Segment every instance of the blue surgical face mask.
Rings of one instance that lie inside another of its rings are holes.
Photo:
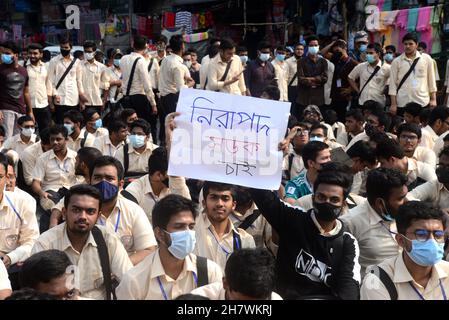
[[[266,62],[270,59],[270,54],[268,53],[261,53],[259,57],[261,61]]]
[[[8,65],[13,63],[14,60],[12,55],[6,54],[2,54],[1,57],[2,61],[4,64],[8,64]]]
[[[444,243],[439,243],[433,239],[428,239],[427,241],[423,242],[416,240],[411,240],[412,244],[412,248],[410,252],[405,250],[408,256],[417,264],[421,266],[432,266],[439,262],[443,259],[444,253]]]
[[[389,213],[387,207],[385,203],[385,201],[383,201],[383,205],[385,209],[385,211],[381,213],[382,218],[386,221],[391,222],[395,221],[394,217]]]
[[[114,59],[114,66],[119,67],[120,67],[120,60],[122,59]]]
[[[368,63],[373,64],[376,60],[374,56],[374,55],[371,54],[367,54],[366,57]]]
[[[367,45],[366,44],[362,44],[361,46],[360,44],[359,51],[363,53],[364,52],[367,50]]]
[[[284,54],[277,54],[276,57],[277,60],[282,62],[283,61],[285,60],[286,55]]]
[[[99,190],[102,196],[102,200],[105,202],[115,199],[118,194],[119,189],[118,186],[112,184],[107,181],[102,181],[92,186]]]
[[[94,128],[97,129],[101,128],[103,126],[102,119],[99,119],[95,121]]]
[[[168,233],[171,239],[171,243],[169,247],[168,246],[168,250],[176,259],[182,260],[186,258],[189,254],[193,252],[196,242],[196,235],[194,230],[187,230],[176,232],[169,233],[164,230],[164,232]]]
[[[319,51],[319,46],[310,46],[312,47],[308,47],[308,53],[312,55],[317,55]]]
[[[384,57],[385,61],[390,62],[392,62],[394,59],[394,55],[391,53],[386,53]]]
[[[242,64],[246,64],[248,61],[248,56],[240,56],[240,57]]]
[[[71,124],[64,124],[64,126],[67,130],[68,131],[68,135],[71,135],[74,131],[74,126]]]
[[[129,138],[130,142],[134,149],[135,148],[139,148],[145,145],[145,136],[137,135],[130,135]]]

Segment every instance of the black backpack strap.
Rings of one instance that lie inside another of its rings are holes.
[[[137,204],[139,204],[137,200],[130,192],[125,189],[124,189],[120,192],[123,197]]]
[[[198,271],[197,278],[197,287],[201,287],[209,284],[208,274],[207,259],[207,258],[199,256],[197,256],[197,273]]]
[[[94,226],[92,230],[92,234],[96,243],[103,275],[103,279],[106,292],[106,300],[111,300],[111,295],[113,300],[117,300],[116,299],[115,293],[112,288],[112,282],[110,265],[109,258],[108,249],[105,240],[101,231],[97,226]]]
[[[152,58],[149,65],[148,70],[148,72],[150,72],[154,63],[154,58]]]
[[[360,98],[360,96],[365,88],[378,72],[380,70],[380,66],[376,66],[375,70],[373,72],[367,80],[364,85],[360,91],[358,95]]]
[[[242,243],[240,235],[237,232],[233,231],[233,250],[234,252],[238,250],[242,249]]]
[[[295,74],[288,85],[289,87],[292,86],[293,83],[296,79],[298,75],[297,71]]]
[[[129,146],[126,142],[123,148],[124,152],[124,173],[126,174],[128,172],[129,164]]]
[[[410,68],[401,80],[397,88],[396,92],[398,93],[400,89],[410,75],[412,73],[416,66],[420,58],[421,57],[419,57],[415,59],[410,67]]]
[[[138,57],[134,62],[134,63],[131,70],[130,77],[127,87],[126,96],[129,96],[135,72],[136,67],[138,62],[140,59],[140,57]]]
[[[221,81],[223,81],[221,82],[225,81],[229,73],[231,65],[233,60],[231,59],[227,64],[227,66],[225,70],[225,72],[220,80]]]
[[[390,277],[385,270],[378,266],[373,266],[370,272],[374,274],[379,277],[380,280],[386,288],[390,296],[391,301],[392,300],[398,300],[398,293],[396,288],[393,282]]]
[[[262,213],[258,210],[254,210],[252,214],[245,218],[238,227],[239,228],[245,230],[249,228],[256,220],[261,214]]]
[[[66,69],[64,73],[59,80],[55,88],[56,88],[57,91],[58,89],[72,68],[75,63],[77,59],[75,56],[74,58],[70,64]]]
[[[87,130],[85,130],[83,139],[82,140],[80,144],[81,148],[83,148],[85,144],[87,137],[89,133]]]

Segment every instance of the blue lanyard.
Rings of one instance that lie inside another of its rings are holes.
[[[121,212],[119,208],[118,210],[118,214],[114,230],[115,230],[115,232],[116,234],[118,230],[118,226],[120,221],[121,216]],[[104,226],[105,224],[101,218],[100,220],[100,224]]]
[[[165,300],[168,300],[168,298],[161,281],[160,278],[160,276],[158,276],[157,279],[161,292]],[[195,272],[191,272],[193,273],[194,280],[196,284],[197,286],[198,284],[198,280],[197,276]]]
[[[419,297],[422,300],[426,300],[415,287],[412,283],[413,282],[409,282],[409,284]],[[443,300],[447,300],[446,294],[443,285],[442,287],[441,279],[439,279],[439,285],[443,295]]]
[[[61,168],[56,158],[55,157],[55,161],[59,169],[66,173],[69,173],[67,162],[69,160],[67,159],[63,162],[63,166],[62,170]]]
[[[15,213],[18,218],[19,219],[22,224],[23,222],[23,221],[15,207],[7,195],[5,193],[5,197]]]
[[[208,229],[212,235],[215,240],[217,244],[225,254],[226,256],[226,258],[232,253],[230,252],[223,247],[219,242],[217,238],[216,238],[214,234],[210,229],[209,227]]]

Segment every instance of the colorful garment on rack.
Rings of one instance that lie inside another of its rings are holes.
[[[178,29],[178,27],[185,28],[187,34],[191,34],[192,32],[192,15],[190,12],[184,11],[183,11],[176,13],[176,15],[175,25]]]
[[[184,36],[184,41],[188,43],[193,43],[203,41],[208,39],[209,37],[209,33],[207,32],[200,32],[202,33],[198,33],[187,35]]]
[[[416,31],[416,29],[418,18],[419,8],[411,8],[413,9],[408,9],[408,15],[407,30],[408,32],[412,32]]]
[[[176,16],[175,13],[170,12],[166,12],[164,13],[163,24],[164,28],[174,28],[175,26],[175,20]]]

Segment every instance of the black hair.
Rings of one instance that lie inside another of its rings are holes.
[[[332,52],[334,48],[340,48],[345,50],[347,49],[347,45],[346,41],[342,40],[343,39],[340,39],[336,40],[334,44],[331,46],[331,50]]]
[[[41,140],[41,144],[48,145],[50,144],[50,131],[49,127],[47,127],[39,131],[39,135]]]
[[[30,50],[39,50],[40,54],[41,53],[43,52],[43,48],[41,44],[37,43],[32,43],[28,46],[27,50],[29,51]]]
[[[95,168],[97,168],[109,166],[113,166],[115,167],[117,171],[118,179],[120,181],[124,179],[124,169],[122,163],[114,157],[108,156],[103,155],[95,160],[92,167],[93,168],[89,168],[90,172],[90,177],[92,178]]]
[[[263,92],[267,94],[270,98],[270,99],[275,101],[279,101],[280,97],[280,91],[278,87],[279,86],[270,85],[266,87]]]
[[[449,146],[445,147],[440,151],[440,152],[438,156],[438,158],[439,158],[444,155],[445,156],[449,157]]]
[[[2,45],[4,49],[8,49],[12,51],[14,54],[18,54],[19,52],[19,48],[16,44],[15,42],[11,41],[8,41],[4,42],[3,45]]]
[[[134,36],[134,42],[133,48],[138,51],[142,51],[142,50],[146,49],[147,44],[148,40],[146,36],[139,35],[135,35],[137,36]]]
[[[383,105],[376,101],[372,100],[366,100],[362,106],[362,110],[368,110],[372,112],[375,110],[379,110],[383,112],[384,108]]]
[[[398,127],[397,132],[398,138],[404,132],[409,132],[413,133],[417,135],[418,139],[421,139],[422,135],[422,133],[421,129],[417,124],[411,123],[403,123]]]
[[[108,125],[108,130],[110,134],[119,132],[122,129],[128,129],[128,127],[127,123],[119,119],[112,119],[110,123]]]
[[[255,248],[253,249],[241,249],[232,253],[226,263],[225,270],[225,278],[230,290],[243,294],[247,296],[262,300],[269,300],[275,287],[275,260],[271,253],[266,248]]]
[[[90,121],[95,113],[98,113],[100,115],[98,111],[94,108],[87,108],[84,113],[84,118],[85,122],[86,122]]]
[[[353,117],[356,121],[362,122],[364,121],[364,117],[363,114],[360,109],[350,109],[346,114],[345,118]]]
[[[429,108],[422,108],[421,113],[420,111],[419,118],[421,123],[428,122],[430,117],[431,111],[431,109]]]
[[[386,200],[390,196],[392,189],[400,188],[406,185],[407,181],[407,177],[401,172],[395,169],[381,168],[376,168],[368,173],[366,184],[367,197],[368,201],[372,206],[377,198],[381,198]]]
[[[393,45],[389,45],[385,47],[385,50],[390,50],[394,53],[396,53],[396,47]]]
[[[324,184],[340,186],[343,190],[344,198],[348,196],[352,186],[353,180],[353,176],[350,172],[350,168],[346,165],[336,162],[328,162],[330,163],[323,164],[318,172],[317,178],[314,183],[314,190],[316,190],[320,184]]]
[[[109,48],[108,50],[107,48],[106,55],[108,59],[112,59],[112,53],[117,49],[111,48]]]
[[[413,102],[409,102],[411,103],[407,103],[404,108],[404,112],[408,113],[414,117],[415,117],[419,116],[423,108],[422,107],[420,104]]]
[[[403,159],[405,156],[403,149],[400,144],[396,141],[392,139],[388,138],[386,138],[386,139],[377,143],[376,150],[376,155],[379,160],[382,159],[388,160],[392,157],[398,158],[399,159]]]
[[[63,118],[67,118],[74,123],[79,123],[80,127],[83,127],[84,118],[81,112],[77,110],[70,110],[65,113],[64,112]]]
[[[93,167],[96,159],[100,158],[102,155],[101,151],[95,148],[91,147],[83,147],[78,150],[77,154],[81,162],[85,163],[89,170],[90,173]]]
[[[33,118],[30,117],[32,116],[26,115],[24,116],[22,116],[18,118],[17,122],[19,126],[22,126],[24,122],[32,121],[34,122]]]
[[[127,122],[127,118],[136,113],[135,109],[131,108],[126,108],[121,111],[120,116],[121,120],[125,122],[125,123]]]
[[[9,297],[5,298],[5,301],[24,300],[35,300],[44,301],[57,300],[57,298],[52,295],[46,293],[40,292],[36,290],[28,288],[24,288],[26,289],[15,290]]]
[[[271,52],[272,47],[270,43],[265,41],[263,41],[259,43],[258,48],[259,51],[263,49],[268,49],[266,48],[270,49]]]
[[[313,125],[312,126],[310,129],[310,134],[316,129],[322,129],[323,131],[324,137],[326,138],[328,134],[328,127],[326,125],[319,123],[317,123]]]
[[[173,52],[179,52],[183,49],[182,48],[184,41],[182,35],[174,35],[176,36],[172,36],[169,41],[170,45],[171,49],[172,47]]]
[[[419,42],[418,45],[418,47],[420,47],[424,49],[425,51],[427,48],[427,44],[424,42]]]
[[[369,45],[368,43],[367,49],[374,49],[377,54],[381,57],[383,53],[383,51],[382,46],[378,43],[370,43]]]
[[[434,207],[430,204],[425,202],[417,201],[408,201],[399,207],[397,214],[395,218],[398,232],[402,234],[405,234],[407,230],[412,224],[415,220],[428,220],[433,219],[441,221],[443,226],[443,231],[446,227],[446,221],[445,214],[439,209]]]
[[[391,119],[383,110],[379,109],[373,109],[375,110],[371,110],[371,114],[377,118],[380,126],[382,126],[386,129],[384,130],[387,131],[391,124]]]
[[[51,127],[50,126],[49,135],[52,136],[52,135],[55,136],[61,134],[66,140],[68,137],[68,131],[66,127],[62,125],[57,124]]]
[[[443,139],[444,142],[448,142],[449,140],[449,134],[446,134]]]
[[[332,109],[327,109],[323,114],[324,121],[329,124],[332,125],[337,122],[338,122],[338,117],[336,111]]]
[[[36,289],[40,283],[47,283],[66,274],[68,267],[72,265],[71,261],[65,252],[58,250],[52,249],[39,252],[32,255],[24,261],[19,273],[19,282],[21,288],[27,288]]]
[[[7,172],[8,168],[8,158],[4,153],[0,153],[0,167],[2,164],[5,170],[5,174]]]
[[[189,293],[187,294],[183,294],[175,298],[174,300],[192,300],[190,301],[197,300],[210,300],[209,298],[204,296]]]
[[[166,173],[168,169],[168,158],[167,149],[164,147],[160,147],[156,149],[152,151],[152,153],[148,160],[148,172],[150,176],[159,171],[159,172]]]
[[[316,35],[312,35],[308,37],[307,36],[306,43],[308,45],[309,45],[311,41],[319,41],[319,39]]]
[[[84,56],[84,51],[80,50],[76,50],[73,54],[74,57],[78,59],[82,59],[80,58]]]
[[[414,43],[418,44],[418,39],[416,33],[408,33],[403,37],[402,42],[403,44],[406,41],[410,40],[416,42]]]
[[[164,42],[162,43],[167,44],[168,42],[168,40],[166,36],[162,35],[161,35],[157,38],[157,42]]]
[[[42,59],[43,62],[49,62],[51,59],[51,54],[49,50],[43,50],[43,54]]]
[[[288,50],[283,46],[279,46],[276,48],[276,52],[280,51],[284,51],[284,52]]]
[[[92,48],[94,52],[97,50],[97,46],[95,42],[90,40],[86,40],[83,45],[84,50],[86,50],[88,48]]]
[[[221,40],[219,49],[222,50],[226,50],[235,48],[236,46],[235,42],[231,39],[227,38],[225,38]]]
[[[153,228],[159,227],[165,231],[172,216],[174,216],[181,212],[186,211],[190,211],[195,221],[197,216],[197,212],[194,203],[190,200],[179,195],[174,194],[170,194],[157,202],[152,211],[152,224]]]
[[[373,165],[377,162],[376,151],[376,150],[369,142],[360,140],[362,141],[358,141],[354,144],[346,151],[347,155],[351,158],[359,158],[363,161],[367,162],[372,165]]]
[[[142,119],[139,119],[130,124],[130,130],[132,130],[137,127],[140,128],[142,128],[145,134],[146,135],[148,136],[149,135],[151,131],[151,127],[150,125],[146,120]]]
[[[237,198],[235,189],[233,185],[217,182],[205,181],[203,187],[203,197],[205,201],[210,192],[210,190],[223,191],[230,191],[232,196],[233,202]]]
[[[198,54],[198,51],[194,48],[189,48],[187,51],[188,53],[193,54]]]
[[[101,209],[102,203],[102,196],[99,190],[93,186],[92,185],[84,184],[79,184],[71,187],[66,194],[64,198],[64,208],[68,208],[72,196],[77,195],[86,195],[91,197],[99,201],[99,209]]]
[[[237,55],[238,54],[242,52],[248,52],[248,51],[247,47],[243,46],[239,46],[236,51]]]
[[[430,113],[429,120],[429,125],[433,126],[436,122],[437,120],[441,120],[443,123],[448,117],[449,119],[449,108],[445,106],[440,106],[433,108]]]
[[[309,170],[308,160],[315,161],[319,153],[324,150],[329,149],[329,147],[326,143],[318,141],[311,141],[313,142],[308,142],[303,148],[302,152],[302,156],[305,168]]]

